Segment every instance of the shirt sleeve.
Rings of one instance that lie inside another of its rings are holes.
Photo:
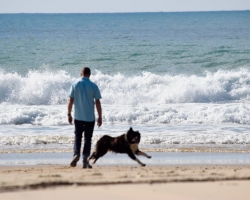
[[[95,95],[94,96],[95,100],[101,99],[102,98],[100,92],[99,88],[97,87],[99,86],[96,86]]]
[[[68,95],[70,98],[74,98],[74,89],[73,84],[71,87]]]

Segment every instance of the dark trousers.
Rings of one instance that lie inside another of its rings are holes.
[[[86,158],[86,159],[89,157],[91,149],[91,142],[94,128],[95,124],[95,121],[91,122],[82,121],[76,120],[74,120],[75,128],[75,132],[74,149],[74,156],[76,155],[80,156],[82,139],[83,131],[84,133],[84,140],[83,155],[83,159]]]

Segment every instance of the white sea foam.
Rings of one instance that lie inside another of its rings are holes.
[[[135,125],[132,129],[137,130],[141,133],[141,140],[140,144],[141,148],[168,150],[174,151],[180,149],[185,149],[189,148],[197,151],[205,149],[223,150],[223,148],[228,150],[234,151],[231,145],[237,145],[234,150],[241,151],[250,151],[250,142],[249,125],[244,126],[236,125],[169,125],[161,126]],[[58,151],[65,149],[72,149],[74,138],[74,126],[69,126],[39,127],[30,125],[14,126],[7,126],[3,125],[0,134],[0,152],[4,150],[13,149],[15,150],[28,148],[29,149],[34,149],[38,148],[45,149],[58,149]],[[92,142],[94,146],[100,137],[106,134],[113,136],[117,136],[123,134],[129,129],[129,125],[121,125],[117,126],[111,125],[106,125],[100,128],[95,127],[94,135]]]
[[[103,116],[103,128],[95,130],[93,144],[104,134],[117,135],[126,131],[129,126],[135,127],[144,134],[140,143],[146,147],[167,148],[172,145],[180,145],[177,149],[187,145],[232,145],[242,145],[243,151],[249,149],[250,137],[249,131],[250,119],[250,107],[249,103],[250,85],[250,72],[245,69],[235,71],[219,71],[215,73],[208,73],[203,76],[172,76],[168,74],[158,75],[146,72],[138,75],[128,76],[122,74],[108,75],[95,71],[91,77],[92,81],[98,84],[102,94]],[[78,79],[63,71],[53,72],[43,71],[45,72],[31,71],[25,77],[15,74],[0,72],[0,149],[12,148],[17,149],[40,145],[46,145],[44,149],[51,145],[56,148],[72,148],[73,138],[73,126],[68,126],[67,117],[67,95],[71,84]]]
[[[125,105],[123,104],[135,105],[142,103],[162,104],[173,103],[207,103],[225,101],[248,100],[250,96],[250,71],[245,69],[234,71],[224,71],[220,70],[215,73],[207,73],[202,76],[193,75],[189,76],[184,75],[172,76],[168,74],[158,75],[147,72],[138,75],[130,76],[121,74],[113,75],[108,75],[96,70],[90,79],[99,85],[103,98],[103,103],[111,105],[116,104]],[[16,73],[8,73],[0,72],[0,103],[6,102],[13,104],[36,105],[45,105],[66,104],[68,92],[71,84],[80,77],[73,77],[64,71],[52,72],[46,71],[42,72],[36,71],[30,71],[24,78]]]
[[[243,69],[236,71],[219,71],[215,73],[207,73],[200,77],[195,75],[189,76],[184,75],[172,76],[167,74],[165,75],[157,75],[147,72],[145,72],[140,75],[129,77],[119,74],[113,76],[105,75],[100,72],[97,72],[93,79],[98,83],[104,96],[104,102],[108,104],[118,103],[119,104],[130,104],[135,105],[139,103],[152,103],[156,104],[175,103],[206,103],[223,101],[242,100],[249,99],[250,89],[250,71]]]
[[[36,105],[45,105],[62,104],[66,103],[67,96],[70,84],[76,79],[71,77],[64,71],[60,71],[52,73],[47,71],[43,72],[34,71],[30,71],[24,78],[16,73],[6,73],[0,72],[0,92],[1,90],[0,101],[1,103],[6,102],[13,104]]]
[[[250,124],[250,105],[246,103],[207,104],[188,103],[190,104],[161,104],[157,105],[147,104],[141,104],[136,106],[126,105],[109,105],[103,104],[103,123],[116,125],[127,124],[171,124],[226,124],[230,123],[243,124]],[[55,105],[33,106],[10,104],[1,103],[0,106],[0,125],[15,124],[13,125],[27,124],[47,126],[67,125],[67,105]]]

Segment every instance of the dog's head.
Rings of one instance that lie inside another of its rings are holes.
[[[140,137],[141,139],[140,133],[138,131],[134,131],[132,128],[132,127],[127,131],[126,135],[127,141],[131,144],[139,143],[140,141]]]

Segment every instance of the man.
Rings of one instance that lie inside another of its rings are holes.
[[[88,161],[88,158],[90,154],[91,148],[91,142],[95,123],[94,104],[94,100],[97,109],[98,117],[97,124],[99,128],[102,124],[102,110],[100,101],[101,95],[98,86],[94,83],[89,80],[90,74],[91,76],[91,71],[88,67],[84,67],[81,72],[82,78],[78,81],[72,85],[69,93],[68,110],[68,122],[72,125],[72,119],[71,112],[74,103],[75,112],[74,119],[75,128],[74,151],[74,156],[72,161],[70,164],[71,167],[75,167],[80,158],[81,144],[83,131],[84,133],[84,137],[83,158],[83,168],[92,168]]]

